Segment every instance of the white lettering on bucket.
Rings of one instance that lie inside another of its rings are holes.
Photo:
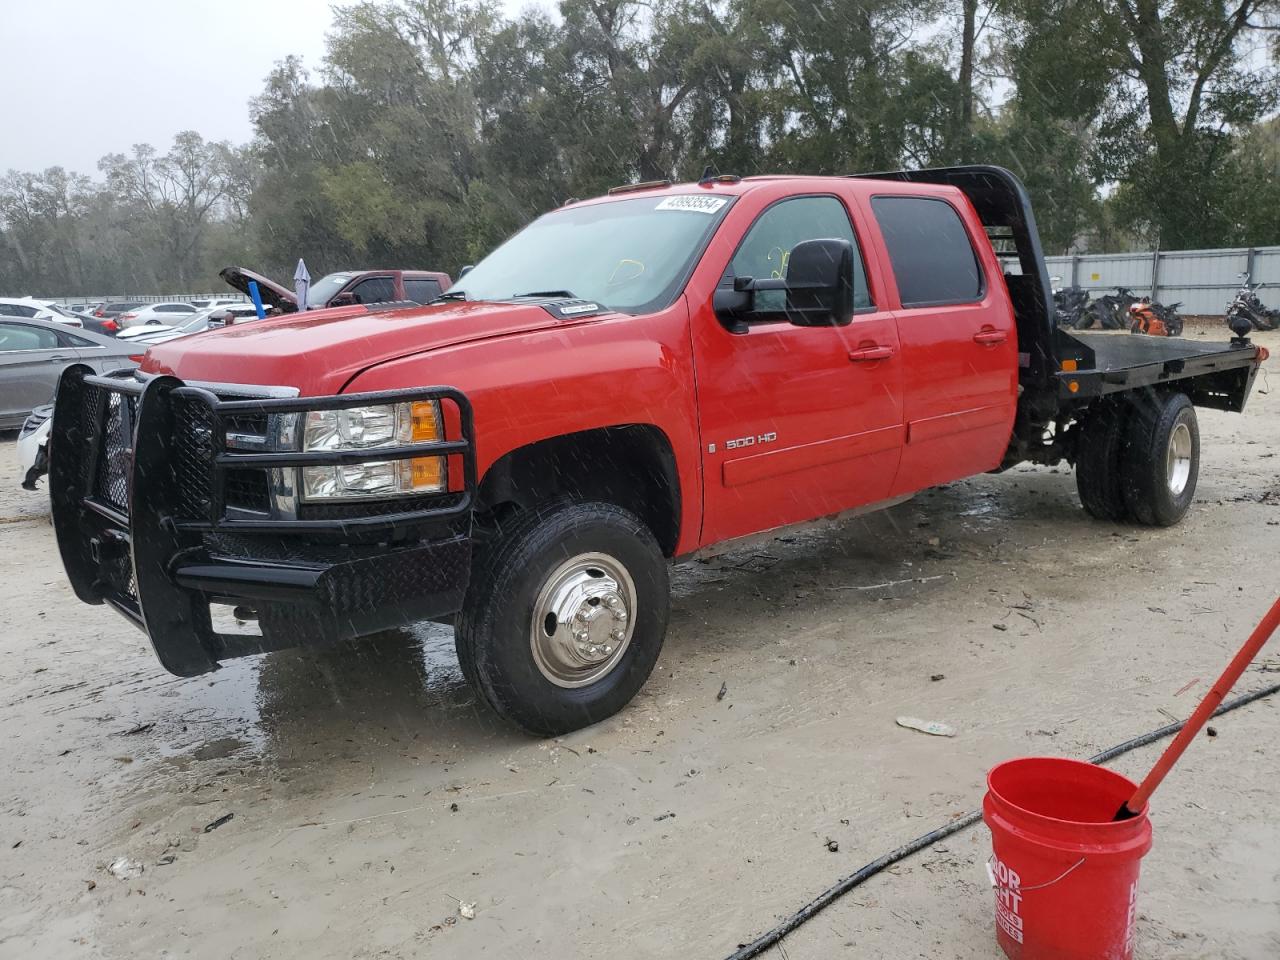
[[[1020,875],[997,858],[993,857],[994,865],[993,876],[995,881],[996,901],[996,917],[997,925],[1016,942],[1023,943],[1023,919],[1019,913],[1022,900]]]
[[[1137,892],[1137,881],[1130,884],[1125,940],[1125,956],[1131,956],[1136,944],[1136,914]]]

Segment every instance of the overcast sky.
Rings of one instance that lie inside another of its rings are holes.
[[[39,170],[56,165],[97,177],[96,162],[104,154],[128,150],[133,143],[148,142],[163,150],[179,130],[194,129],[208,139],[243,142],[252,135],[247,101],[259,92],[274,62],[296,53],[314,68],[324,53],[324,36],[331,23],[330,0],[0,0],[0,21],[5,39],[3,56],[4,94],[0,99],[0,169]],[[529,0],[503,0],[512,13],[530,4]],[[536,5],[553,6],[545,0],[533,0]]]

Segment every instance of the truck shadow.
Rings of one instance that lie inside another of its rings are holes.
[[[279,759],[297,761],[348,753],[375,760],[383,753],[405,753],[409,746],[456,745],[461,749],[482,748],[525,739],[498,721],[476,698],[461,676],[453,650],[452,630],[435,624],[420,624],[331,646],[279,652],[264,657],[257,677],[258,726],[264,750]]]

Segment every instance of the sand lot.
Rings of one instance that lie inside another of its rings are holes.
[[[1200,411],[1204,457],[1196,503],[1185,523],[1166,531],[1104,525],[1084,515],[1068,470],[1024,467],[927,492],[890,511],[678,567],[671,631],[657,670],[635,703],[612,720],[558,741],[535,741],[505,728],[475,703],[455,664],[450,630],[430,625],[337,648],[240,660],[205,678],[176,679],[159,668],[142,634],[106,608],[77,603],[65,582],[47,515],[47,495],[18,488],[11,437],[0,445],[0,958],[23,958],[724,957],[862,863],[979,805],[988,766],[1027,753],[1083,756],[1186,715],[1280,588],[1280,361],[1271,359],[1244,416]],[[1201,737],[1152,803],[1156,845],[1144,863],[1138,957],[1255,960],[1280,956],[1280,704],[1267,699],[1215,721],[1216,738]],[[978,825],[876,877],[786,940],[770,957],[997,958],[985,866],[990,835]],[[1242,691],[1280,680],[1280,641],[1241,681]],[[955,739],[928,737],[894,725],[905,713],[954,725]],[[1135,776],[1158,755],[1156,746],[1125,756],[1115,768]],[[141,877],[121,881],[105,868],[120,856],[143,863]],[[1280,353],[1280,334],[1258,338]]]

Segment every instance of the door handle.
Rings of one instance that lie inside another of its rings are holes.
[[[1002,343],[1007,340],[1007,332],[986,328],[974,334],[973,338],[974,342],[983,345],[994,345]]]
[[[892,347],[876,345],[868,347],[863,347],[849,352],[848,359],[853,362],[886,360],[892,357],[894,352]]]
[[[53,363],[70,362],[75,358],[61,355],[55,355],[48,358],[48,362]]]

